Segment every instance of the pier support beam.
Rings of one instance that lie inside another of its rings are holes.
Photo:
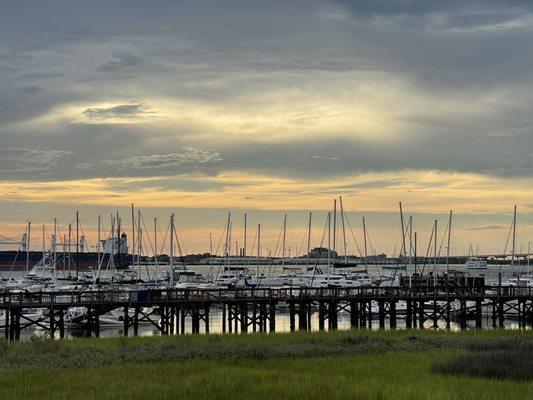
[[[329,329],[332,330],[337,330],[338,328],[338,319],[337,306],[337,302],[335,301],[330,301],[328,307],[328,315]]]
[[[412,317],[413,319],[412,310],[412,304],[411,300],[406,300],[406,327],[407,329],[411,329],[413,325],[412,326],[413,322]]]
[[[319,301],[319,310],[318,314],[319,322],[319,330],[322,331],[325,329],[325,325],[326,313],[325,303],[323,301]]]
[[[476,327],[477,329],[481,329],[482,327],[482,307],[481,300],[476,300],[476,307],[475,311],[476,323]]]
[[[129,334],[129,320],[128,307],[125,306],[123,310],[123,335],[127,337]]]
[[[378,313],[379,325],[379,329],[385,329],[385,305],[383,300],[379,300],[378,303]]]
[[[355,301],[351,301],[350,304],[350,325],[352,329],[354,328],[358,328],[359,326],[359,310],[358,303]]]
[[[269,313],[269,328],[270,332],[275,332],[276,330],[276,303],[271,302],[270,304]]]
[[[290,327],[290,331],[293,332],[295,331],[295,305],[292,301],[289,305],[289,311]]]
[[[397,325],[397,318],[396,305],[396,301],[392,300],[390,303],[389,307],[390,319],[390,329],[392,330],[396,329]]]

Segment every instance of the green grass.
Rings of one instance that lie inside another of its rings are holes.
[[[476,332],[460,333],[352,331],[348,332],[265,335],[187,336],[183,337],[112,339],[88,339],[57,341],[37,341],[4,346],[0,350],[0,399],[70,399],[74,398],[125,399],[219,399],[232,398],[269,399],[480,399],[531,398],[533,394],[533,381],[520,381],[509,379],[490,379],[465,375],[465,371],[438,370],[464,357],[490,354],[518,347],[525,360],[533,355],[533,334],[516,332]],[[468,361],[476,363],[475,358]]]

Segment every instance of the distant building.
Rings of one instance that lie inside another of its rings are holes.
[[[329,254],[329,258],[333,259],[338,257],[338,256],[337,252],[323,247],[315,247],[308,253],[307,257],[310,258],[319,258],[323,259],[324,258],[328,258],[328,252]]]

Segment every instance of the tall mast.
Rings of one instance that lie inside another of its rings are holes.
[[[78,276],[79,266],[79,213],[80,212],[76,211],[76,276]]]
[[[25,242],[26,248],[26,269],[25,273],[27,274],[29,270],[29,263],[30,251],[31,231],[31,221],[29,221],[28,224],[26,239],[26,244]]]
[[[45,226],[43,223],[42,228],[42,249],[43,265],[44,267],[45,253]]]
[[[328,241],[327,261],[328,273],[330,273],[330,269],[331,249],[331,212],[328,212],[327,218],[328,232]]]
[[[367,242],[366,223],[364,215],[362,218],[363,229],[364,243],[364,257],[365,269],[368,270],[367,261],[367,255],[368,257],[367,248]]]
[[[287,214],[284,215],[283,229],[283,233],[282,250],[282,265],[284,268],[285,262],[285,257],[286,239],[286,230]]]
[[[260,255],[260,251],[261,231],[261,224],[258,224],[257,229],[257,266],[256,283],[258,283],[259,275],[259,271]]]
[[[339,196],[340,204],[341,217],[342,229],[343,245],[344,255],[344,259],[346,265],[347,263],[347,244],[346,239],[345,222],[344,209],[343,207],[342,196]]]
[[[229,233],[228,250],[228,256],[231,256],[232,244],[232,231],[233,221],[230,221],[229,228]]]
[[[137,219],[137,230],[138,228],[137,237],[137,257],[138,275],[138,279],[141,279],[141,268],[142,246],[142,235],[141,216],[141,212],[142,211],[138,210]]]
[[[65,233],[63,236],[63,246],[62,244],[63,252],[63,258],[62,262],[63,266],[63,272],[65,272],[67,268],[67,254],[68,256],[67,249],[67,236]]]
[[[210,256],[212,256],[213,248],[212,239],[212,235],[213,234],[209,233],[209,252]]]
[[[514,272],[515,251],[516,233],[516,213],[517,207],[515,204],[514,208],[513,219],[513,228],[512,247],[512,252],[511,267],[511,271]]]
[[[157,233],[158,228],[157,223],[157,217],[154,217],[154,255],[155,271],[153,275],[154,281],[159,275],[158,252]]]
[[[135,254],[136,239],[135,236],[135,220],[134,209],[134,205],[132,202],[131,207],[131,213],[132,233],[132,247],[131,252],[133,258]]]
[[[118,211],[117,210],[116,217],[116,228],[117,228],[116,232],[117,236],[117,254],[120,254],[121,247],[120,240],[120,231],[121,233],[120,219]]]
[[[169,260],[171,275],[171,280],[173,283],[173,268],[174,248],[174,214],[171,214],[170,221],[170,255]]]
[[[306,267],[310,266],[309,265],[310,250],[311,244],[311,239],[312,219],[312,212],[310,212],[309,215],[308,227],[307,244],[307,256]]]
[[[413,247],[413,217],[411,216],[410,215],[408,224],[409,238],[409,265],[413,264],[412,263]]]
[[[102,216],[98,215],[97,222],[97,231],[98,247],[97,245],[98,253],[98,266],[100,266],[101,260],[101,217]]]
[[[417,232],[414,232],[414,260],[415,274],[417,274]]]
[[[528,280],[529,278],[529,256],[531,253],[531,242],[530,239],[527,243],[527,269],[526,274]]]
[[[244,228],[243,253],[243,257],[246,257],[247,245],[247,213],[244,213]]]
[[[111,213],[110,217],[111,221],[110,222],[111,230],[110,228],[111,236],[111,246],[109,252],[109,259],[107,267],[110,267],[108,266],[114,267],[115,243],[116,243],[115,238],[115,222],[119,223],[118,222],[118,218],[116,219]]]
[[[399,204],[400,212],[401,223],[402,243],[401,255],[404,257],[406,256],[405,234],[405,231],[403,213],[402,204],[400,200]]]
[[[231,211],[228,215],[226,227],[225,249],[225,256],[226,258],[229,257],[230,249],[230,243],[229,243],[231,219]]]
[[[117,262],[120,264],[122,260],[122,252],[124,249],[121,242],[121,219],[117,211]],[[115,263],[113,267],[116,267]]]
[[[53,260],[54,278],[56,274],[57,252],[57,218],[54,218],[54,231],[52,244],[53,252]]]
[[[439,220],[435,219],[434,224],[434,271],[436,271],[437,263],[437,227],[438,221]]]
[[[70,279],[71,271],[71,250],[72,230],[72,224],[69,224],[68,227],[68,244],[67,248],[68,256],[68,263],[67,268],[68,266],[68,276]],[[100,254],[98,254],[98,257],[100,257]],[[98,266],[100,263],[101,262],[98,262]]]
[[[337,201],[338,200],[334,199],[333,214],[333,252],[336,252],[336,231],[337,213]]]
[[[453,210],[450,210],[449,219],[447,246],[446,268],[446,270],[447,276],[449,273],[449,261],[450,251],[451,239],[452,219]]]

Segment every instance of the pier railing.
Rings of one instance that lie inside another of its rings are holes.
[[[445,288],[430,286],[422,287],[378,287],[342,288],[331,289],[327,288],[283,288],[203,289],[158,289],[123,291],[117,290],[64,291],[50,292],[0,292],[0,308],[6,308],[12,306],[34,307],[54,305],[60,307],[68,307],[89,305],[134,304],[185,303],[189,302],[206,303],[246,302],[263,301],[287,302],[299,300],[333,300],[344,301],[366,299],[370,300],[389,299],[400,300],[404,299],[433,298],[445,299],[450,298],[462,298],[466,299],[504,297],[533,297],[533,288],[517,286],[510,287],[500,286],[466,287]]]

